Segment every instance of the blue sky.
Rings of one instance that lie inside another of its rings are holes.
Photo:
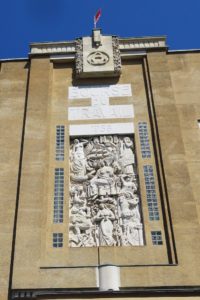
[[[90,35],[93,27],[93,17],[98,8],[102,8],[102,16],[97,26],[102,28],[104,34],[111,34],[126,37],[150,36],[167,35],[167,41],[170,49],[189,49],[200,48],[200,0],[106,0],[0,0],[1,7],[0,28],[0,58],[8,58],[27,57],[29,49],[29,43],[33,42],[73,40],[77,37]]]

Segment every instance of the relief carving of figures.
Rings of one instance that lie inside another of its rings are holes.
[[[96,175],[90,181],[89,189],[90,188],[88,195],[94,197],[109,195],[115,195],[117,194],[116,190],[115,181],[114,171],[112,167],[106,166],[103,167],[97,170]]]
[[[69,237],[71,247],[115,246],[135,246],[143,245],[143,227],[141,221],[141,211],[136,170],[133,137],[127,136],[97,136],[88,138],[72,139],[70,149],[70,214]]]

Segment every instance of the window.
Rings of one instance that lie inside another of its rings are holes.
[[[152,244],[155,245],[161,245],[163,244],[161,231],[153,231],[151,232],[152,240]]]
[[[148,132],[147,123],[145,122],[139,122],[138,125],[139,135],[140,139],[140,143],[142,158],[150,158],[151,156],[150,146],[149,141]]]
[[[53,217],[54,223],[62,223],[63,221],[63,214],[64,196],[64,169],[62,168],[56,168],[55,170],[54,189],[54,219]]]
[[[157,199],[155,187],[155,182],[153,172],[153,167],[150,165],[146,165],[142,168],[144,169],[144,173],[146,190],[147,204],[148,204],[149,218],[151,221],[154,220],[159,220],[159,215]]]
[[[55,248],[59,248],[63,247],[63,234],[61,233],[53,233],[53,247]]]
[[[63,125],[59,125],[57,126],[56,127],[56,160],[61,161],[65,160],[64,159],[64,139],[65,129]]]

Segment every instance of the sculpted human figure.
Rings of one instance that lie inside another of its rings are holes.
[[[74,154],[75,152],[77,156],[84,157],[84,149],[83,145],[87,143],[87,140],[84,140],[81,142],[77,139],[74,140],[73,148]]]
[[[70,218],[70,225],[73,230],[75,230],[77,235],[81,237],[81,231],[84,232],[89,229],[92,225],[89,213],[89,210],[86,204],[86,200],[84,191],[82,186],[76,186],[72,188],[71,195],[71,200],[72,206],[70,210],[71,215]]]
[[[143,225],[142,227],[141,220],[138,206],[139,200],[139,199],[137,195],[134,195],[134,196],[131,202],[130,201],[130,205],[132,209],[132,216],[130,220],[129,227],[127,234],[129,244],[134,246],[137,245],[143,245],[143,235],[142,231]]]
[[[71,153],[71,169],[72,173],[76,176],[84,176],[86,173],[86,167],[87,163],[84,152],[83,142],[81,142],[77,139],[75,139],[74,142]]]
[[[70,229],[69,239],[71,247],[91,247],[96,246],[96,244],[92,235],[92,228],[83,233],[81,233],[78,227],[74,227]]]
[[[80,231],[77,231],[75,227],[70,225],[69,236],[69,242],[71,247],[80,247],[81,245],[81,238]]]
[[[119,160],[123,170],[125,174],[134,174],[134,169],[133,167],[135,163],[135,157],[132,149],[133,147],[133,143],[129,137],[124,137],[123,141],[120,141],[120,158]]]
[[[124,174],[119,178],[121,178],[122,186],[121,193],[128,191],[132,192],[137,191],[137,187],[134,181],[133,180],[132,176]]]
[[[93,227],[90,228],[90,229],[86,231],[86,233],[82,235],[81,242],[83,247],[91,247],[96,246],[96,245],[93,235]]]
[[[99,240],[100,246],[111,246],[115,245],[115,241],[113,237],[113,226],[112,221],[116,220],[115,219],[115,217],[112,211],[104,204],[100,204],[99,207],[100,210],[98,212],[95,218],[94,219],[95,222],[100,222],[99,229]]]
[[[139,199],[137,196],[129,192],[125,192],[121,194],[120,193],[119,202],[120,207],[121,211],[121,215],[120,216],[122,221],[123,229],[123,244],[126,245],[143,245],[143,241],[142,236],[140,230],[142,229],[142,225],[140,221],[140,215],[138,207]]]
[[[119,246],[123,245],[122,244],[122,230],[121,226],[116,222],[118,221],[114,221],[113,227],[114,226],[113,232],[113,236],[116,241],[116,245]]]
[[[84,152],[84,144],[88,143],[88,141],[84,140],[81,142],[77,139],[75,139],[74,142],[71,152],[70,159],[71,157],[70,162],[71,176],[72,180],[79,182],[80,182],[84,181],[88,179],[89,175],[95,173],[95,171],[90,167],[89,166],[87,162],[87,159]],[[88,170],[89,172],[90,173],[86,174]]]
[[[109,166],[104,166],[98,170],[95,176],[90,182],[90,193],[94,198],[98,196],[112,195],[116,195],[115,177],[114,174],[113,168]]]
[[[96,202],[99,203],[112,204],[116,204],[116,202],[115,198],[111,197],[110,197],[107,195],[103,196],[101,196],[96,199]]]
[[[81,229],[85,230],[89,228],[92,224],[90,219],[88,218],[87,209],[85,207],[81,207],[77,204],[73,204],[72,208],[71,209],[71,223],[77,226]]]

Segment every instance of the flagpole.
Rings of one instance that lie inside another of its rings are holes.
[[[101,15],[101,9],[99,9],[94,17],[94,27],[96,30],[96,25]]]

